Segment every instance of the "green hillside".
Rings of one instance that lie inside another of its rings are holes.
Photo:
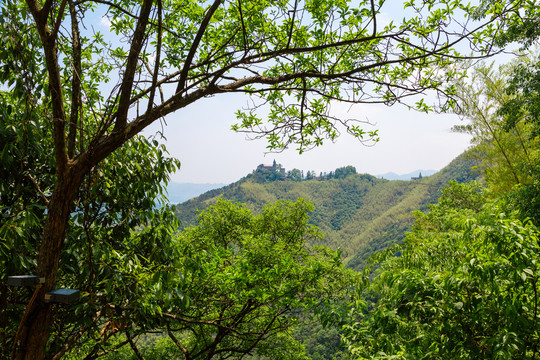
[[[341,248],[348,265],[355,268],[362,266],[365,258],[375,251],[388,246],[402,239],[412,223],[412,211],[417,210],[425,210],[428,204],[436,202],[442,188],[450,179],[465,183],[477,177],[471,169],[474,164],[465,153],[457,158],[441,171],[431,176],[417,180],[407,181],[379,179],[367,174],[353,174],[343,178],[334,178],[326,180],[315,179],[300,181],[281,179],[262,173],[258,170],[236,182],[220,189],[213,190],[176,206],[176,213],[183,227],[195,225],[197,211],[204,209],[221,197],[237,202],[245,203],[247,207],[257,212],[266,204],[281,199],[294,200],[301,197],[314,203],[315,209],[311,216],[311,223],[319,227],[326,236],[323,243],[333,249]]]

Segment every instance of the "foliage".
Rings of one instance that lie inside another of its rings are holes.
[[[540,15],[540,10],[537,4],[530,4],[534,6],[526,6],[520,9],[520,11],[512,14],[513,19],[509,19],[510,25],[506,31],[503,31],[498,34],[497,43],[502,46],[506,45],[509,43],[516,42],[520,45],[522,50],[532,47],[536,44],[536,41],[540,35],[540,30],[537,25]],[[488,0],[484,0],[484,6],[487,5]]]
[[[182,232],[176,242],[177,258],[174,266],[153,275],[155,291],[140,298],[159,302],[149,310],[155,320],[153,331],[160,330],[171,339],[155,346],[177,347],[175,351],[190,359],[231,358],[242,358],[249,354],[268,359],[303,359],[304,348],[289,333],[303,319],[308,320],[301,314],[317,312],[322,317],[335,301],[347,300],[349,291],[357,282],[357,274],[345,269],[340,260],[340,254],[321,247],[308,247],[305,243],[309,238],[322,236],[317,229],[308,224],[308,212],[313,206],[301,200],[294,203],[281,201],[267,206],[258,217],[242,206],[221,200],[199,215],[199,224]],[[152,346],[143,352],[149,353],[158,350]],[[123,312],[128,314],[134,311],[127,306]],[[144,323],[140,323],[136,325],[141,331]],[[185,300],[183,304],[177,301],[182,296]]]
[[[344,360],[349,359],[346,347],[341,343],[341,334],[342,334],[340,326],[336,326],[328,325],[324,327],[320,324],[315,322],[309,322],[295,330],[295,338],[299,339],[305,346],[306,354],[309,360]]]
[[[496,71],[490,66],[478,66],[472,76],[472,84],[462,86],[460,91],[465,99],[463,103],[464,113],[471,121],[470,125],[461,128],[474,134],[474,140],[479,146],[474,150],[483,163],[482,168],[492,196],[507,196],[514,207],[520,211],[522,219],[531,218],[536,224],[540,224],[538,197],[538,183],[540,168],[540,158],[538,128],[535,118],[536,95],[534,75],[537,65],[535,56],[522,56],[509,65],[502,66]]]
[[[540,223],[540,185],[539,181],[540,167],[540,153],[538,150],[538,144],[540,140],[540,124],[539,117],[540,111],[538,104],[540,89],[540,80],[538,71],[540,64],[536,53],[527,58],[521,60],[512,70],[510,81],[506,89],[507,93],[511,95],[511,99],[504,103],[499,110],[499,113],[506,118],[506,127],[508,131],[514,131],[517,129],[525,127],[529,129],[528,138],[529,142],[533,144],[531,147],[532,159],[532,165],[528,169],[532,181],[522,186],[511,195],[513,202],[520,211],[523,218],[530,217],[538,226]],[[527,32],[528,35],[532,36],[531,32]],[[529,42],[535,39],[530,37]]]
[[[256,169],[253,173],[248,175],[247,178],[252,178],[254,182],[261,183],[270,182],[278,180],[282,180],[286,177],[281,172],[273,170],[263,169]]]
[[[532,136],[540,136],[540,109],[538,103],[540,96],[540,73],[539,75],[540,60],[533,55],[528,58],[523,59],[512,68],[511,77],[505,91],[512,97],[503,104],[498,113],[506,117],[506,128],[510,129],[514,127],[522,121],[532,124],[534,130]]]
[[[164,148],[142,137],[132,139],[95,169],[85,180],[79,194],[64,245],[59,276],[58,287],[77,289],[82,292],[82,299],[75,305],[57,309],[49,350],[53,354],[60,354],[83,343],[97,343],[104,338],[103,330],[120,316],[114,309],[114,304],[129,303],[138,303],[144,294],[153,291],[152,276],[168,266],[178,255],[171,243],[171,236],[178,224],[173,212],[155,200],[162,197],[169,174],[178,164],[176,160],[168,158]],[[32,274],[35,268],[36,242],[40,237],[46,211],[40,191],[49,191],[51,184],[46,182],[40,167],[26,166],[25,162],[33,158],[45,163],[51,159],[47,152],[35,152],[14,158],[20,161],[23,179],[15,172],[3,175],[2,184],[32,194],[35,203],[25,209],[24,200],[30,200],[30,196],[20,196],[11,203],[1,203],[3,216],[0,222],[0,258],[2,279],[11,274]],[[14,336],[25,310],[24,304],[29,302],[31,294],[15,289],[9,289],[2,285],[2,297],[6,303],[6,321],[2,338],[2,358],[9,358],[12,349]],[[132,327],[131,321],[143,323],[145,318],[144,313],[151,304],[141,304],[138,313],[122,320],[122,324],[129,323],[126,331]],[[39,178],[42,182],[38,185],[26,180],[31,177]],[[2,129],[9,128],[8,124],[2,122]],[[36,214],[28,209],[41,209]],[[94,351],[102,351],[101,344]]]
[[[333,176],[337,179],[344,178],[350,175],[358,173],[356,172],[356,168],[353,166],[345,166],[347,167],[337,168],[335,171]]]
[[[256,183],[247,177],[225,187],[205,193],[196,198],[176,206],[176,214],[184,227],[195,224],[197,211],[203,210],[221,198],[243,203],[258,214],[266,204],[281,199],[293,200],[304,198],[314,203],[315,207],[311,215],[310,222],[320,228],[325,235],[321,243],[335,250],[342,249],[345,260],[350,268],[361,269],[366,263],[366,259],[375,252],[402,240],[413,222],[411,212],[418,209],[427,209],[427,204],[436,202],[440,195],[440,190],[450,180],[455,179],[461,182],[479,177],[470,168],[477,164],[465,154],[456,159],[437,174],[415,182],[401,181],[390,181],[376,178],[367,174],[354,174],[341,179],[294,181],[290,179],[272,182]]]
[[[520,64],[503,65],[496,71],[493,66],[481,65],[477,66],[471,74],[467,84],[461,84],[458,91],[462,99],[461,106],[461,114],[465,116],[470,120],[470,124],[457,128],[473,135],[473,142],[476,146],[475,151],[477,155],[482,161],[483,172],[493,194],[500,195],[508,192],[515,187],[531,184],[535,178],[533,170],[538,162],[538,140],[530,136],[531,132],[531,126],[521,121],[510,128],[506,125],[508,117],[503,115],[499,108],[513,99],[505,91],[509,73]]]
[[[301,170],[295,168],[287,172],[287,178],[293,181],[302,181],[302,174]]]
[[[365,313],[360,308],[355,321],[347,327],[347,340],[350,351],[358,358],[383,359],[389,358],[412,359],[422,358],[431,359],[487,359],[536,358],[540,341],[537,287],[539,272],[538,263],[540,250],[538,229],[529,223],[523,223],[511,215],[504,213],[497,203],[486,202],[478,184],[452,184],[435,207],[426,215],[420,214],[414,229],[407,237],[405,243],[375,257],[375,262],[381,266],[371,286],[366,292],[376,294],[377,303]],[[401,256],[394,256],[397,251]]]
[[[89,294],[97,284],[109,284],[109,290],[118,289],[122,298],[140,297],[151,286],[146,277],[162,265],[144,261],[140,248],[150,252],[144,238],[148,232],[165,253],[157,257],[169,256],[169,213],[152,210],[153,196],[161,191],[161,184],[176,162],[158,158],[164,151],[136,137],[145,127],[199,100],[224,93],[239,92],[261,98],[254,109],[239,113],[235,130],[252,132],[267,139],[269,150],[297,146],[300,152],[334,139],[342,130],[366,142],[377,141],[377,131],[361,129],[361,123],[336,117],[329,111],[332,102],[383,102],[389,105],[430,89],[449,96],[455,92],[449,81],[458,75],[453,63],[462,57],[455,48],[468,45],[479,57],[493,54],[493,35],[510,25],[505,21],[531,2],[523,0],[477,6],[465,5],[458,1],[408,1],[403,4],[408,15],[399,23],[384,24],[379,20],[386,8],[384,1],[326,1],[204,1],[61,1],[5,0],[0,6],[1,115],[9,125],[1,130],[2,144],[2,200],[8,199],[2,230],[15,232],[16,238],[0,249],[4,256],[22,242],[25,250],[16,250],[20,265],[46,279],[25,312],[33,315],[21,323],[20,338],[7,341],[21,341],[16,357],[34,360],[58,355],[69,341],[54,339],[59,330],[77,343],[76,327],[86,331],[97,326],[90,320],[99,315],[94,308],[83,309],[67,330],[56,325],[63,322],[52,306],[41,306],[45,293],[60,285],[76,285],[79,260],[87,261]],[[138,272],[127,283],[143,284],[132,292],[116,288],[109,275],[129,276],[131,267]],[[103,33],[90,26],[97,20],[109,21],[110,27]],[[157,304],[140,300],[143,319],[146,311],[155,311]],[[431,109],[422,100],[408,104],[422,111]],[[462,16],[474,20],[474,29],[462,25]],[[262,121],[255,108],[263,109],[268,120]],[[158,162],[146,166],[146,152]],[[22,224],[27,224],[32,236],[25,236]],[[44,172],[28,173],[35,165]],[[16,184],[17,193],[11,193],[9,185]],[[446,108],[453,106],[453,100],[441,104]],[[145,228],[155,221],[157,229]],[[95,252],[99,260],[89,263]],[[21,152],[13,144],[22,144]],[[142,207],[138,212],[130,205]]]
[[[176,254],[169,245],[170,235],[178,223],[172,212],[157,201],[163,195],[169,176],[180,164],[177,160],[169,158],[164,147],[143,137],[134,137],[98,165],[85,177],[75,198],[61,258],[57,287],[79,289],[83,294],[81,303],[66,309],[57,309],[49,347],[50,353],[61,355],[68,349],[81,343],[81,339],[99,338],[102,327],[116,317],[108,305],[132,300],[149,289],[143,280],[168,263]],[[4,281],[8,275],[35,273],[37,254],[49,203],[54,190],[55,174],[55,162],[50,150],[53,146],[50,126],[41,120],[43,108],[40,98],[43,89],[31,92],[27,91],[40,87],[41,75],[19,77],[17,91],[0,93],[0,149],[2,169],[0,173],[0,280],[0,296],[3,312],[0,358],[9,358],[12,354],[16,333],[25,313],[25,306],[33,295],[23,290],[6,288]],[[31,31],[21,35],[20,42],[3,43],[5,50],[13,52],[11,61],[7,57],[4,76],[15,73],[32,61],[26,58],[31,55]]]

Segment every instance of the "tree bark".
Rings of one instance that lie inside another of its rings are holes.
[[[61,250],[74,198],[84,177],[84,172],[79,169],[68,166],[65,172],[59,175],[55,185],[54,192],[48,207],[48,212],[45,222],[44,231],[38,257],[37,275],[46,279],[39,292],[36,300],[29,311],[23,329],[16,355],[16,360],[37,360],[45,358],[47,342],[49,338],[49,333],[53,320],[51,304],[44,304],[44,295],[54,289],[57,279]]]

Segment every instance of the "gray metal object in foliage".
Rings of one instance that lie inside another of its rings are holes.
[[[8,276],[7,281],[7,285],[10,286],[20,287],[25,286],[35,286],[41,283],[44,283],[45,279],[34,275],[18,275],[14,276]]]
[[[45,299],[44,297],[45,302],[52,303],[72,304],[78,300],[80,295],[80,291],[73,289],[57,289],[53,291],[45,294]]]

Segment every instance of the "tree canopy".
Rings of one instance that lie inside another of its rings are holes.
[[[154,219],[151,199],[177,163],[167,158],[159,147],[136,137],[145,127],[201,99],[237,91],[258,98],[252,110],[240,112],[234,130],[251,132],[267,138],[269,150],[297,146],[301,152],[347,132],[366,142],[377,140],[377,133],[366,131],[356,122],[335,117],[329,109],[335,100],[349,103],[378,102],[390,105],[411,98],[411,107],[429,111],[429,105],[413,97],[431,89],[444,96],[443,109],[451,106],[455,90],[450,81],[460,72],[455,60],[488,56],[497,51],[493,40],[517,19],[532,2],[523,0],[465,5],[458,1],[408,1],[403,3],[405,15],[401,23],[383,22],[382,15],[388,4],[383,1],[206,1],[145,0],[141,1],[6,0],[0,6],[1,113],[2,161],[2,210],[3,256],[9,257],[16,240],[25,243],[16,271],[31,270],[46,280],[35,292],[13,341],[21,346],[13,346],[18,358],[42,359],[50,345],[49,336],[58,317],[52,305],[43,305],[44,294],[60,285],[69,286],[77,255],[87,251],[89,261],[104,271],[114,271],[102,261],[94,262],[93,244],[107,245],[110,238],[115,245],[143,235],[130,232],[149,225]],[[141,247],[120,246],[113,255],[123,259],[124,250],[131,256]],[[107,32],[97,32],[91,23],[102,19],[111,23]],[[89,282],[107,281],[89,265]],[[82,236],[92,240],[76,241],[71,237],[80,227]],[[138,156],[148,154],[158,162],[150,165]],[[103,237],[93,239],[93,226]],[[104,210],[113,211],[114,217],[102,216]],[[256,110],[262,108],[268,113],[265,119]],[[23,229],[33,229],[32,236],[25,236]],[[140,213],[135,211],[138,200],[143,204]],[[166,230],[160,241],[169,242]],[[460,55],[459,48],[468,50],[466,55]]]
[[[470,123],[460,129],[473,133],[477,146],[471,150],[479,155],[483,162],[485,184],[476,183],[464,184],[450,183],[437,205],[432,206],[427,214],[417,213],[417,222],[403,244],[373,257],[372,269],[377,268],[370,286],[365,288],[355,316],[346,329],[345,341],[351,353],[362,359],[455,359],[537,359],[540,349],[538,283],[540,272],[538,265],[540,231],[537,226],[539,222],[538,159],[538,137],[535,99],[536,95],[534,69],[538,68],[537,57],[522,57],[497,71],[491,66],[482,65],[471,72],[468,82],[459,84],[458,91],[463,101],[460,108]],[[513,38],[526,39],[525,46],[536,42],[536,32],[528,21],[503,35],[501,42]],[[519,34],[514,32],[517,28],[531,31]]]
[[[105,355],[112,350],[117,353],[113,358],[130,357],[133,352],[143,354],[163,347],[168,349],[163,358],[177,357],[187,359],[242,358],[248,354],[277,359],[297,359],[303,357],[303,348],[291,335],[292,329],[300,322],[299,318],[325,314],[324,306],[330,307],[338,301],[347,301],[358,280],[358,275],[346,269],[341,262],[339,253],[320,247],[307,246],[306,242],[323,235],[308,223],[308,212],[313,206],[304,201],[271,203],[257,216],[242,206],[222,200],[199,215],[199,225],[188,229],[153,251],[146,250],[147,258],[135,251],[155,244],[143,241],[143,236],[156,228],[145,228],[139,242],[134,242],[127,251],[112,253],[116,281],[106,285],[104,294],[95,294],[103,303],[103,319],[93,319],[89,326],[97,330],[83,332],[77,342],[70,346],[68,355],[75,359],[94,359]],[[162,345],[146,347],[139,344],[151,333],[158,333]],[[81,316],[86,305],[81,304],[75,310]]]
[[[514,359],[518,358],[533,359],[537,357],[540,336],[537,324],[539,318],[537,293],[539,244],[539,230],[529,222],[523,223],[493,203],[486,202],[479,184],[454,184],[449,186],[437,205],[432,207],[429,214],[420,216],[413,231],[406,237],[405,243],[373,258],[381,266],[373,283],[366,291],[366,295],[376,303],[367,308],[359,307],[357,316],[347,328],[346,340],[352,353],[359,359],[415,359],[419,358],[438,359]]]

